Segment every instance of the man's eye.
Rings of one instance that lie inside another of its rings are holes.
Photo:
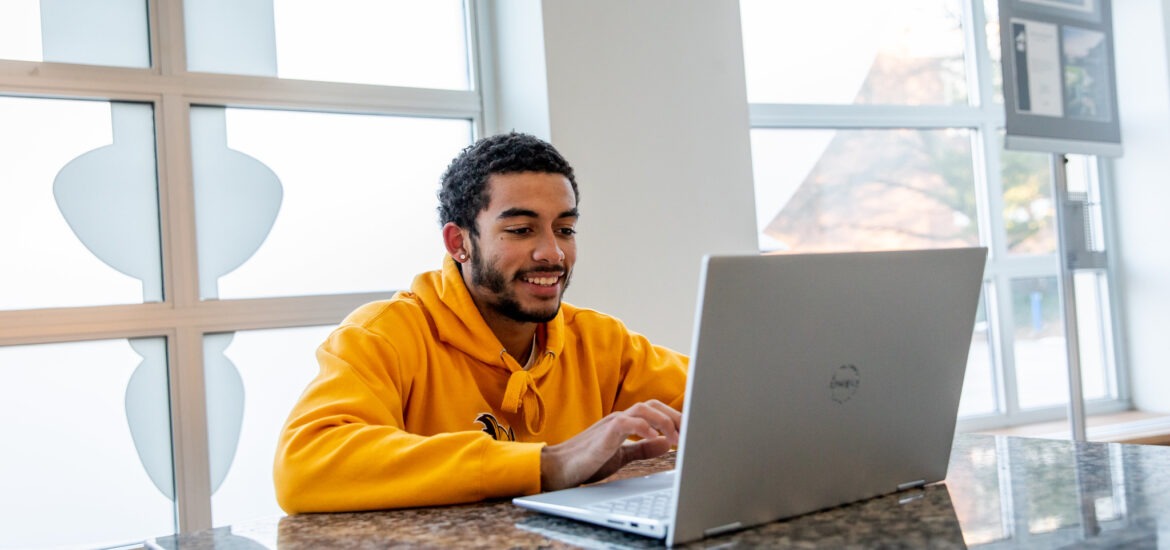
[[[568,227],[558,229],[559,233],[564,236],[574,236],[577,232],[574,228]]]
[[[526,234],[531,232],[531,228],[510,228],[505,230],[505,232],[516,235],[521,235]]]

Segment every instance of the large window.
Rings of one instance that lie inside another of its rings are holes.
[[[279,514],[270,474],[278,432],[292,403],[316,371],[313,350],[336,323],[357,305],[408,287],[412,274],[439,267],[436,184],[448,161],[479,133],[483,120],[472,3],[453,0],[315,2],[306,0],[212,1],[95,0],[83,2],[8,0],[0,5],[0,411],[9,425],[0,459],[0,548],[119,546],[151,537]]]
[[[974,429],[1063,418],[1069,402],[1064,319],[1060,307],[1051,155],[1005,150],[996,4],[994,0],[900,0],[885,2],[834,0],[801,3],[740,0],[748,94],[750,104],[759,245],[762,251],[843,251],[987,245],[990,254],[960,408],[961,426]],[[1075,288],[1078,337],[1085,398],[1091,413],[1125,408],[1126,392],[1115,353],[1108,270],[1104,262],[1075,271]],[[1089,250],[1105,254],[1109,223],[1103,217],[1102,173],[1095,158],[1070,156],[1067,166],[1071,208],[1084,214]]]

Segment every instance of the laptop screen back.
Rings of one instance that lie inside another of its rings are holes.
[[[684,542],[727,529],[763,523],[940,480],[946,475],[986,255],[985,248],[858,253],[707,257],[703,268],[676,483],[678,503],[667,543]]]

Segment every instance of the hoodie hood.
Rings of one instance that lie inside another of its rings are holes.
[[[472,299],[455,261],[450,255],[445,255],[441,270],[420,274],[413,281],[411,291],[423,304],[434,320],[439,340],[471,357],[480,363],[509,371],[510,375],[501,408],[504,412],[515,413],[522,411],[529,433],[539,434],[544,428],[544,402],[538,390],[537,383],[556,364],[564,345],[564,303],[554,319],[537,330],[544,333],[544,346],[532,367],[527,371],[507,353],[503,345],[486,323]]]

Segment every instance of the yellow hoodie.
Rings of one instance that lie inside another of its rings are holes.
[[[352,312],[316,351],[321,370],[293,408],[279,439],[274,474],[278,503],[289,513],[348,511],[453,504],[539,492],[541,447],[567,440],[610,413],[653,398],[682,410],[687,357],[649,342],[612,317],[563,303],[557,317],[540,328],[541,352],[527,371],[510,356],[480,316],[453,260],[448,255],[441,270],[418,275],[409,291],[363,306]]]

